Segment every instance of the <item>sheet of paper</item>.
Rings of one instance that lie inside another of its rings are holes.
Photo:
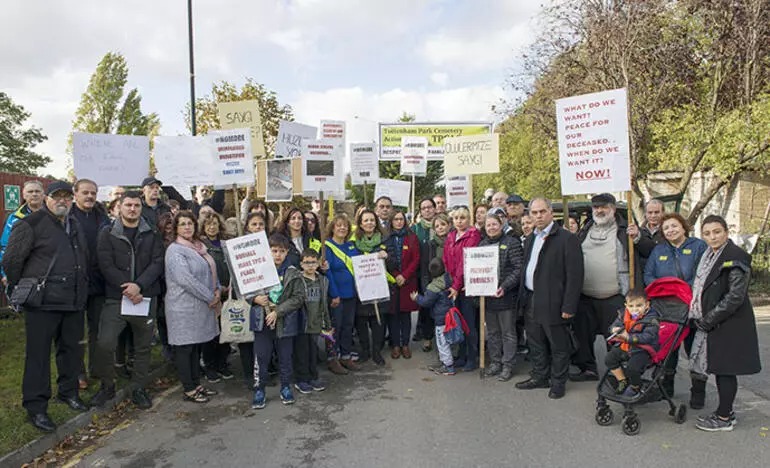
[[[131,300],[124,296],[121,303],[121,315],[147,317],[149,315],[151,300],[150,298],[143,298],[141,302],[137,304],[133,304]]]

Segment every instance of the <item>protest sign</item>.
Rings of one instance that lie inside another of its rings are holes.
[[[72,137],[74,173],[77,179],[89,178],[99,185],[138,185],[149,173],[149,140],[148,136],[98,134],[75,132]]]
[[[229,187],[233,185],[249,186],[254,183],[254,161],[251,149],[250,129],[232,129],[228,130],[211,132],[207,135],[212,139],[212,145],[214,152],[214,172],[211,177],[212,183],[216,186]]]
[[[390,292],[386,277],[386,270],[384,260],[379,258],[378,254],[368,254],[351,257],[353,265],[356,286],[358,294],[358,299],[363,303],[378,302],[390,299]]]
[[[343,146],[344,149],[346,134],[345,121],[323,120],[322,119],[319,138],[324,139],[334,140]]]
[[[490,173],[499,173],[499,133],[488,134],[446,138],[443,145],[444,151],[444,167],[446,175],[464,175]]]
[[[445,138],[452,137],[488,134],[492,133],[492,124],[487,122],[460,122],[422,123],[411,122],[407,123],[379,123],[379,143],[381,160],[397,161],[401,160],[402,137],[415,136],[420,136],[428,138],[428,161],[443,161],[444,157],[443,143]]]
[[[336,191],[339,187],[339,179],[341,176],[340,159],[339,154],[342,149],[334,140],[324,139],[319,140],[311,139],[303,140],[302,159],[302,179],[303,189],[307,191]]]
[[[427,169],[428,139],[425,137],[416,137],[410,136],[401,138],[402,144],[400,170],[400,175],[421,176],[425,176]]]
[[[225,130],[241,128],[248,128],[250,132],[250,137],[251,153],[254,159],[261,159],[266,158],[260,113],[259,100],[249,100],[247,101],[223,102],[217,104],[219,120],[221,129]]]
[[[467,248],[463,249],[464,263],[464,284],[466,296],[494,296],[497,291],[499,282],[498,275],[499,248],[496,244],[491,246]]]
[[[180,186],[203,185],[210,185],[214,179],[213,140],[207,136],[197,136],[181,135],[179,136],[157,136],[154,140],[154,160],[157,171],[156,177],[166,185]]]
[[[352,185],[361,185],[365,183],[375,183],[379,177],[379,164],[378,157],[376,153],[376,145],[373,143],[350,143],[351,169],[351,181]]]
[[[292,201],[293,181],[292,160],[267,160],[266,191],[265,200],[271,202]]]
[[[394,206],[399,206],[408,207],[410,199],[411,182],[407,181],[401,181],[389,179],[379,179],[376,181],[374,197],[375,200],[383,196],[389,197],[392,201]]]
[[[447,207],[451,208],[461,206],[471,206],[471,190],[469,176],[453,176],[446,179],[446,195]]]
[[[601,192],[617,192],[630,190],[630,154],[628,132],[627,96],[625,88],[624,88],[556,100],[556,112],[561,181],[561,191],[563,195],[587,194]]]
[[[317,128],[315,127],[294,122],[280,120],[279,125],[279,130],[275,146],[275,158],[301,158],[302,144],[302,139],[315,139],[317,136]]]
[[[266,231],[247,235],[224,241],[227,264],[240,297],[249,296],[278,284],[279,279],[269,246]]]

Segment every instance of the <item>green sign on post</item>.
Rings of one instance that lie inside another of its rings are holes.
[[[21,203],[20,187],[15,185],[4,185],[4,207],[5,211],[14,211],[18,209]]]

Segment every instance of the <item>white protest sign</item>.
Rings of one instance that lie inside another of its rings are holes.
[[[443,143],[444,153],[444,167],[446,175],[460,175],[494,173],[499,172],[499,133],[486,134],[445,138]]]
[[[279,130],[275,146],[275,158],[299,158],[301,155],[303,139],[315,139],[317,136],[317,128],[315,127],[294,122],[280,120],[279,125]]]
[[[498,289],[499,280],[498,277],[499,245],[493,245],[491,246],[467,248],[463,249],[464,263],[464,282],[465,292],[467,296],[494,296]]]
[[[363,303],[372,302],[377,302],[389,299],[390,293],[386,277],[386,270],[384,261],[376,254],[368,254],[351,257],[353,265],[356,286],[359,300]]]
[[[157,136],[154,140],[154,159],[157,170],[156,177],[166,185],[181,186],[211,185],[214,179],[213,140],[207,136],[196,136],[182,135],[180,136]]]
[[[379,164],[376,144],[372,143],[350,143],[351,170],[351,181],[352,185],[362,185],[365,183],[375,183],[379,177]]]
[[[259,100],[249,100],[247,101],[221,102],[217,104],[219,120],[221,129],[225,130],[239,128],[249,128],[251,139],[250,141],[252,154],[255,159],[262,159],[266,158],[260,113]]]
[[[211,132],[207,135],[211,138],[214,152],[214,165],[215,171],[211,178],[212,182],[215,186],[229,187],[234,184],[244,186],[253,185],[255,180],[254,167],[254,159],[251,148],[251,137],[249,129],[243,128]]]
[[[138,185],[149,173],[149,136],[101,134],[75,132],[72,137],[73,151],[73,163],[76,179],[91,179],[99,185]]]
[[[333,140],[323,139],[319,140],[311,139],[307,139],[302,142],[303,147],[302,152],[302,183],[303,191],[336,191],[339,186],[339,181],[341,169],[338,165],[340,164],[340,160],[339,153],[342,148]]]
[[[346,135],[346,125],[344,121],[322,120],[321,125],[319,138],[334,140],[338,142],[344,147]]]
[[[447,207],[470,206],[471,197],[469,180],[468,176],[455,176],[453,177],[447,177],[446,184],[446,195]]]
[[[383,196],[389,197],[392,201],[394,206],[399,206],[408,207],[410,200],[411,182],[407,181],[401,181],[389,179],[378,179],[375,186],[374,200],[376,200]]]
[[[630,151],[629,147],[627,97],[625,88],[555,100],[561,181],[561,194],[566,195],[586,194],[601,192],[620,192],[630,190]]]
[[[425,176],[427,171],[428,141],[427,137],[402,137],[401,142],[400,175],[406,175]]]
[[[279,277],[271,253],[266,233],[262,232],[247,235],[224,241],[228,267],[235,282],[240,296],[248,296],[273,286],[279,283]]]

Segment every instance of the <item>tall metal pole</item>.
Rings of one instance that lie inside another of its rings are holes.
[[[192,0],[188,0],[188,27],[189,49],[189,61],[190,83],[190,96],[191,118],[191,125],[192,135],[195,136],[197,132],[196,121],[195,94],[195,83],[194,60],[193,33],[192,4]]]

